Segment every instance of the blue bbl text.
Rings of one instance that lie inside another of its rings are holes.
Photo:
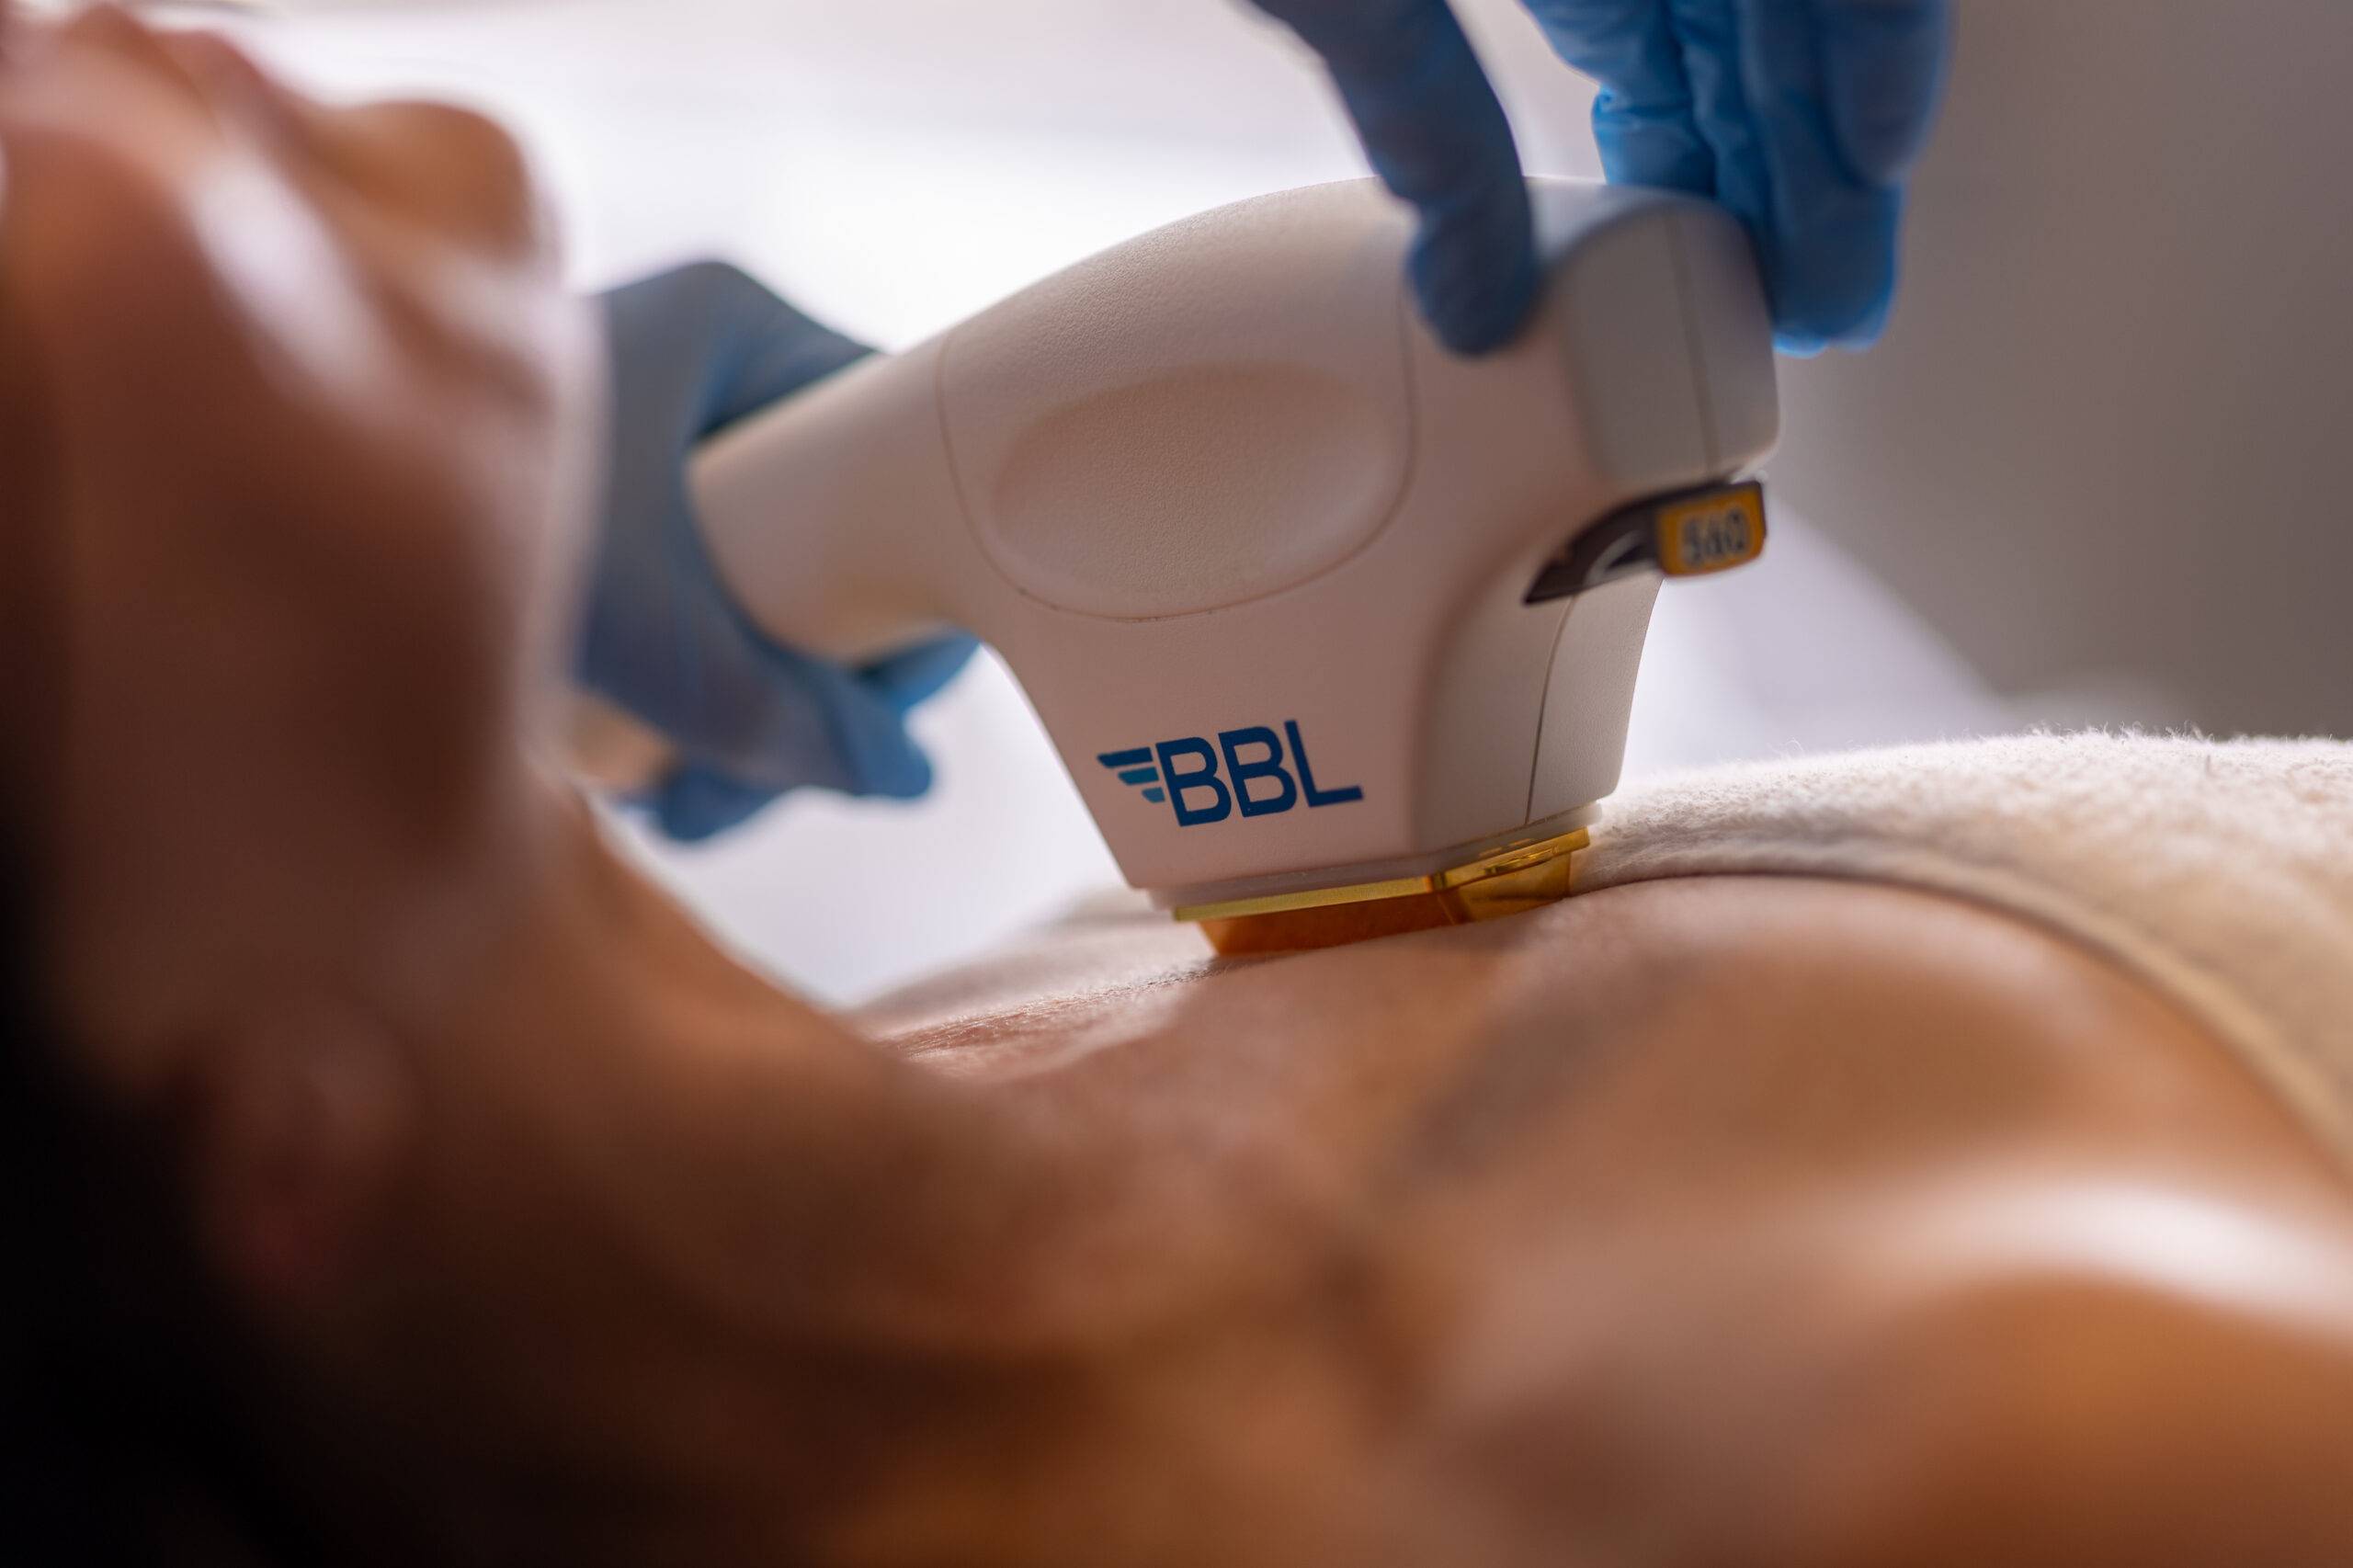
[[[1280,734],[1267,726],[1250,726],[1219,733],[1214,744],[1203,737],[1184,737],[1098,756],[1098,761],[1128,785],[1141,788],[1145,801],[1170,805],[1180,828],[1222,824],[1237,814],[1247,819],[1357,802],[1364,797],[1360,787],[1321,788],[1317,782],[1296,721],[1285,721]]]

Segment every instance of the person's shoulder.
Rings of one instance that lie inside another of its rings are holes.
[[[1522,1212],[1617,1219],[1587,1234],[1586,1297],[1622,1287],[1593,1235],[1672,1237],[1642,1265],[1658,1290],[1621,1328],[1610,1364],[1646,1369],[1618,1405],[1553,1397],[1529,1408],[1540,1430],[1643,1430],[1681,1502],[1691,1561],[1862,1568],[1928,1562],[2176,1565],[2353,1562],[2353,1202],[2320,1150],[2217,1041],[2131,976],[2064,937],[1963,900],[1864,883],[1753,876],[1631,885],[1454,939],[1514,955],[1490,983],[1533,998],[1555,973],[1563,1025],[1522,1006],[1491,1101],[1522,1102]],[[1589,1064],[1531,1119],[1531,1049],[1584,1053]]]
[[[2133,975],[2071,938],[1986,905],[1946,895],[1864,881],[1757,874],[1638,883],[1581,896],[1527,918],[1448,935],[1503,956],[1491,983],[1552,989],[1562,1030],[1607,1038],[1624,1072],[1661,1084],[1703,1084],[1752,1112],[1722,1133],[1750,1141],[1759,1153],[1821,1136],[1885,1147],[1914,1162],[1942,1157],[1954,1146],[2065,1137],[2159,1146],[2180,1141],[2186,1118],[2216,1132],[2295,1142],[2294,1125],[2196,1021]]]
[[[1920,1259],[1906,1293],[1891,1291],[1861,1323],[1845,1319],[1807,1367],[1807,1392],[1730,1473],[1745,1539],[1739,1560],[1847,1568],[1929,1562],[2201,1568],[2221,1562],[2311,1566],[2353,1562],[2353,1245],[2343,1230],[2214,1203],[2203,1217],[2131,1211],[2202,1204],[2200,1199],[2052,1184],[2005,1213],[1998,1190],[1967,1191],[1955,1206],[1944,1256]],[[2181,1254],[2197,1232],[2263,1256],[2191,1259]],[[1915,1241],[1925,1242],[1935,1217],[1926,1209],[1912,1216]],[[1895,1274],[1885,1256],[1849,1264]],[[1884,1252],[1904,1253],[1901,1237],[1876,1236]]]

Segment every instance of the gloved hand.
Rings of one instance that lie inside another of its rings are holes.
[[[856,794],[913,799],[929,789],[932,768],[905,731],[905,715],[960,673],[977,645],[963,635],[929,642],[860,669],[848,669],[778,646],[743,615],[722,585],[701,542],[688,499],[686,460],[700,439],[859,358],[868,350],[809,319],[733,267],[699,263],[618,290],[604,299],[613,365],[612,466],[575,670],[581,684],[665,734],[685,761],[646,802],[660,828],[674,840],[699,841],[739,824],[789,789],[812,785]]]
[[[1868,344],[1881,333],[1893,296],[1903,181],[1928,135],[1941,85],[1948,35],[1948,0],[1524,0],[1559,54],[1602,85],[1593,119],[1605,170],[1613,181],[1666,187],[1714,198],[1747,222],[1757,243],[1781,348],[1796,355]],[[1325,59],[1378,174],[1422,219],[1411,271],[1426,313],[1449,345],[1473,353],[1507,342],[1531,309],[1538,285],[1529,212],[1514,142],[1503,110],[1447,0],[1256,0],[1262,9],[1290,25]]]

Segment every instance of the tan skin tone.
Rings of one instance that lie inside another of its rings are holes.
[[[104,13],[57,34],[16,32],[0,72],[0,471],[11,667],[66,673],[2,687],[11,796],[31,801],[53,994],[81,1077],[115,1105],[165,1116],[209,1287],[247,1329],[241,1396],[347,1561],[725,1563],[2322,1563],[2353,1561],[2353,1203],[2339,1175],[2193,1022],[2085,952],[1998,915],[1893,889],[1755,879],[1625,888],[1508,922],[1309,957],[1220,966],[1186,933],[1111,921],[844,1018],[821,1014],[734,965],[608,848],[567,784],[537,760],[594,436],[592,358],[508,144],[474,119],[406,108],[332,116],[285,96],[215,41],[158,39]]]

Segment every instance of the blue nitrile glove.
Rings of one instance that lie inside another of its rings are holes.
[[[584,685],[665,734],[684,760],[646,802],[661,830],[675,840],[700,840],[738,824],[786,790],[804,785],[904,800],[926,792],[932,768],[904,729],[907,712],[945,686],[965,665],[977,645],[966,636],[938,639],[856,670],[799,654],[770,641],[740,612],[718,579],[691,514],[686,460],[701,439],[858,359],[868,350],[809,319],[734,267],[706,262],[617,290],[604,298],[613,369],[612,459],[603,529],[598,540],[575,673]]]
[[[1757,242],[1781,348],[1797,355],[1869,344],[1881,333],[1893,297],[1904,179],[1926,141],[1939,95],[1947,47],[1949,0],[1524,0],[1559,54],[1602,86],[1593,119],[1605,170],[1613,181],[1672,187],[1714,198],[1746,222]],[[1378,174],[1422,219],[1411,272],[1425,312],[1444,341],[1467,353],[1496,347],[1515,335],[1537,296],[1530,220],[1510,126],[1447,0],[1256,0],[1262,9],[1292,26],[1326,61]]]

